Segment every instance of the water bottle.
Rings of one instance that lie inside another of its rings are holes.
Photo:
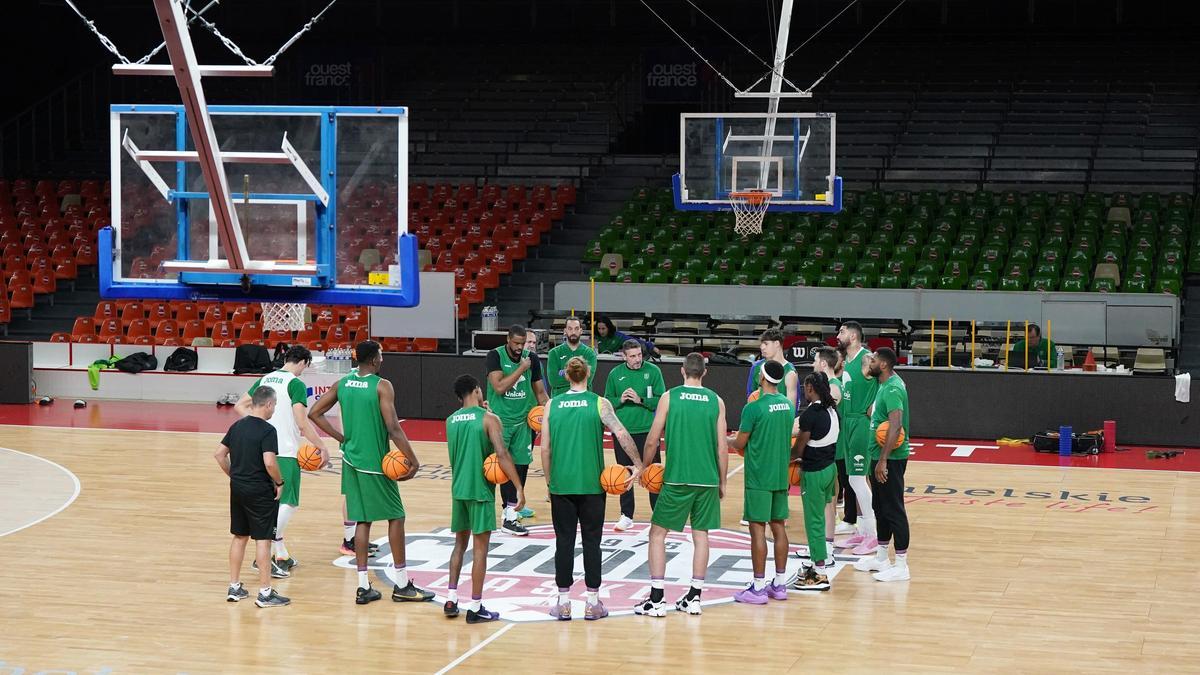
[[[1062,347],[1056,345],[1057,368],[1055,368],[1059,371],[1065,371],[1064,358],[1064,351]]]
[[[498,324],[498,308],[494,306],[485,306],[482,311],[481,316],[481,327],[483,331],[496,331]]]

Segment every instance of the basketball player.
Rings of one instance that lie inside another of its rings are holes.
[[[870,424],[871,454],[874,465],[871,475],[871,485],[874,495],[874,507],[879,529],[879,544],[875,557],[865,557],[855,563],[855,569],[862,571],[875,571],[874,578],[882,582],[905,581],[911,579],[906,557],[909,544],[909,526],[904,501],[904,477],[909,453],[909,403],[905,383],[894,371],[897,358],[893,350],[885,347],[877,350],[870,364],[870,373],[879,383]],[[875,431],[884,421],[888,422],[888,429],[882,448],[875,439]],[[895,563],[888,562],[888,542],[894,539]],[[901,430],[905,432],[905,439],[897,444]]]
[[[280,496],[275,538],[272,544],[272,577],[285,578],[298,563],[290,554],[285,543],[285,529],[299,506],[301,473],[297,458],[301,436],[320,451],[322,468],[329,464],[329,452],[307,417],[307,388],[299,377],[312,361],[311,351],[300,345],[294,345],[287,350],[283,367],[256,380],[235,406],[235,410],[244,417],[250,414],[253,394],[260,386],[267,386],[274,390],[277,401],[288,401],[287,405],[276,405],[273,415],[268,420],[278,433],[278,465],[285,484]]]
[[[734,595],[735,602],[761,605],[767,604],[770,599],[787,600],[787,560],[789,544],[786,529],[788,514],[789,467],[794,409],[787,398],[779,393],[778,387],[784,378],[784,368],[776,361],[765,361],[761,371],[763,394],[754,401],[747,403],[742,412],[739,432],[726,439],[730,449],[745,450],[744,520],[749,523],[753,572],[754,576],[751,585]],[[775,576],[770,584],[765,577],[767,549],[766,530],[769,523],[774,540]]]
[[[308,416],[320,429],[340,443],[343,455],[341,490],[346,499],[348,519],[356,522],[355,553],[358,573],[357,604],[366,604],[380,599],[382,594],[371,587],[368,576],[368,546],[371,522],[379,520],[388,520],[389,547],[391,551],[396,582],[392,595],[394,601],[428,601],[433,599],[433,593],[416,587],[409,578],[406,568],[404,523],[405,512],[397,483],[383,474],[382,460],[389,450],[389,437],[408,461],[410,469],[399,481],[411,480],[419,470],[419,463],[398,421],[394,403],[395,397],[392,383],[377,374],[384,360],[379,343],[368,339],[355,347],[355,354],[358,367],[335,384],[314,406]],[[339,403],[344,432],[339,432],[324,415],[335,403]]]
[[[550,396],[557,396],[567,391],[570,387],[570,383],[565,376],[565,366],[569,359],[575,356],[581,356],[588,365],[591,373],[587,384],[590,390],[596,369],[597,357],[595,351],[587,345],[581,342],[582,332],[582,326],[581,319],[577,316],[569,316],[566,321],[564,332],[565,341],[549,351],[547,358],[547,373],[550,384]]]
[[[669,455],[666,463],[662,489],[652,519],[648,556],[651,575],[651,592],[649,597],[634,608],[635,614],[665,617],[664,582],[666,566],[666,537],[668,530],[680,532],[690,520],[694,548],[690,589],[676,603],[676,610],[695,615],[702,614],[701,599],[709,554],[708,531],[720,527],[720,501],[725,495],[727,463],[725,404],[719,396],[702,384],[706,369],[703,355],[694,352],[686,355],[682,368],[684,384],[671,389],[660,399],[643,454],[644,462],[654,457],[665,428],[665,442]]]
[[[661,370],[654,364],[644,361],[644,348],[640,341],[631,339],[624,342],[621,351],[625,363],[611,369],[605,387],[605,398],[612,404],[618,418],[631,435],[639,458],[659,400],[666,390]],[[613,527],[617,531],[624,531],[632,526],[636,506],[634,493],[632,489],[620,494],[621,516]],[[614,453],[617,463],[628,467],[634,465],[634,459],[624,451],[620,444],[615,444]],[[650,493],[649,497],[651,509],[655,506],[658,494]],[[661,461],[657,453],[652,462]]]
[[[808,404],[798,421],[799,433],[794,444],[793,457],[801,462],[801,488],[806,534],[812,566],[806,566],[804,574],[796,580],[793,589],[804,591],[827,591],[830,587],[826,566],[833,566],[833,533],[829,528],[836,493],[837,475],[834,460],[840,428],[836,407],[827,376],[819,371],[806,376],[803,385],[805,398]]]
[[[536,358],[532,359],[524,349],[527,331],[522,325],[514,324],[509,328],[506,343],[488,353],[486,360],[488,410],[499,417],[504,427],[504,444],[511,454],[520,480],[524,484],[532,457],[532,431],[528,424],[528,414],[535,405],[544,405],[548,399],[543,381],[540,362]],[[520,519],[534,516],[534,512],[527,507],[521,510],[515,509],[516,497],[514,482],[510,481],[499,487],[504,506],[501,530],[519,536],[528,536],[528,530],[520,523]]]
[[[601,489],[600,476],[604,466],[603,433],[606,426],[616,441],[630,457],[637,457],[637,452],[632,439],[606,399],[587,389],[591,370],[582,356],[569,359],[564,370],[571,387],[565,393],[551,399],[545,413],[540,440],[540,454],[551,498],[552,519],[555,532],[555,573],[558,590],[557,600],[550,610],[550,615],[560,620],[571,620],[570,589],[573,583],[576,531],[580,533],[583,551],[584,577],[586,588],[585,620],[597,620],[608,616],[608,610],[599,598],[601,579],[601,543],[607,494]],[[627,491],[642,471],[642,463],[638,457],[631,471]]]
[[[791,401],[794,411],[798,400],[799,382],[798,376],[793,365],[786,359],[782,344],[784,337],[782,331],[775,329],[768,329],[760,337],[760,350],[763,358],[752,366],[750,377],[752,386],[757,389],[761,395],[763,391],[761,372],[762,365],[769,361],[773,361],[780,364],[784,368],[785,376],[780,391]]]
[[[867,479],[872,442],[868,414],[878,388],[878,382],[868,375],[869,354],[862,344],[863,336],[861,325],[853,321],[846,321],[838,330],[839,349],[845,354],[842,378],[842,400],[838,407],[840,420],[839,451],[846,464],[847,480],[857,501],[858,533],[845,542],[855,555],[868,555],[874,553],[878,546],[875,518],[873,514],[872,495]]]
[[[268,387],[259,387],[251,398],[249,414],[233,424],[222,439],[214,456],[221,469],[230,479],[230,531],[233,537],[229,553],[230,581],[226,601],[237,602],[250,596],[240,582],[240,572],[248,540],[254,538],[256,545],[256,560],[261,588],[254,603],[261,608],[289,605],[291,601],[271,588],[271,546],[276,526],[279,496],[286,485],[276,460],[277,451],[277,431],[267,420],[273,416],[276,406],[275,391]]]
[[[836,524],[834,534],[857,534],[857,502],[853,495],[846,472],[844,456],[841,455],[842,444],[838,443],[835,455],[835,465],[838,476],[837,494],[831,511],[827,515],[827,524]],[[835,405],[839,405],[842,399],[842,382],[843,364],[841,351],[830,347],[822,347],[815,350],[813,367],[814,371],[825,375],[828,381],[831,395]],[[843,520],[836,520],[836,503],[843,500],[846,496]]]
[[[452,619],[459,614],[457,587],[468,540],[473,542],[472,585],[471,603],[466,614],[466,623],[471,624],[498,620],[500,615],[481,606],[490,536],[496,525],[494,485],[483,476],[484,459],[494,452],[501,468],[516,483],[517,503],[518,508],[524,504],[524,492],[511,458],[503,443],[502,426],[498,417],[482,408],[483,394],[477,380],[469,375],[461,375],[454,383],[454,392],[462,407],[446,419],[447,442],[452,474],[451,530],[455,533],[455,544],[450,559],[448,597],[443,609],[444,615]]]

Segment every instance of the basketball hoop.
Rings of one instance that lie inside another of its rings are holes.
[[[293,303],[287,302],[279,303],[261,302],[264,329],[269,332],[276,331],[284,331],[291,332],[303,330],[305,323],[307,305],[303,303]]]
[[[754,190],[750,191],[730,192],[729,200],[735,215],[735,233],[744,237],[750,234],[761,234],[763,221],[772,196],[771,192],[763,190]]]

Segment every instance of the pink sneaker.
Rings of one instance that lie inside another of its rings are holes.
[[[856,555],[867,555],[875,553],[880,545],[876,537],[872,537],[863,541],[863,542],[853,549],[852,553]]]
[[[839,544],[834,545],[841,548],[850,548],[852,549],[860,545],[866,541],[866,537],[861,534],[856,534]]]
[[[755,590],[752,583],[741,591],[734,594],[734,601],[741,603],[763,605],[769,602],[767,589]]]
[[[549,615],[561,621],[568,621],[572,619],[571,615],[572,611],[571,604],[569,601],[560,605],[556,601],[549,610]]]
[[[776,585],[772,583],[767,586],[766,591],[769,598],[776,600],[787,600],[787,585]]]

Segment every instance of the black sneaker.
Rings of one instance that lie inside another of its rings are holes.
[[[443,608],[443,613],[446,618],[455,618],[459,616],[459,610],[457,602],[445,601]]]
[[[272,559],[271,564],[271,577],[277,579],[281,579],[290,577],[289,570],[280,563],[283,562]],[[252,562],[252,569],[258,570],[257,562],[256,560]]]
[[[471,624],[496,621],[500,618],[499,613],[488,610],[481,605],[478,612],[468,610],[466,614],[466,623]]]
[[[354,544],[353,540],[344,540],[339,549],[340,554],[349,556],[353,556],[355,552]],[[377,554],[379,549],[379,545],[373,543],[369,543],[368,548],[368,557],[375,557]]]
[[[356,604],[364,605],[374,601],[380,600],[382,596],[380,592],[370,587],[364,589],[360,587],[356,592]]]
[[[400,602],[425,602],[434,599],[434,593],[421,589],[417,588],[411,580],[404,588],[396,585],[393,590],[392,597],[393,601]]]
[[[245,589],[243,585],[239,583],[236,585],[230,585],[227,592],[227,602],[237,602],[243,599],[248,598],[250,594]]]
[[[298,561],[296,561],[293,557],[289,557],[285,559],[275,559],[275,562],[282,568],[290,573],[290,571],[299,565]]]
[[[378,554],[380,547],[379,545],[372,543],[368,543],[368,557],[374,557]]]
[[[279,595],[273,588],[268,595],[259,594],[256,599],[255,604],[261,608],[286,606],[290,604],[290,598]]]
[[[502,526],[502,530],[507,533],[517,536],[527,536],[529,533],[527,529],[516,520],[504,520]]]
[[[817,571],[815,567],[805,567],[804,571],[791,586],[793,590],[810,592],[813,591],[821,592],[830,590],[830,583],[828,577],[824,574]]]

